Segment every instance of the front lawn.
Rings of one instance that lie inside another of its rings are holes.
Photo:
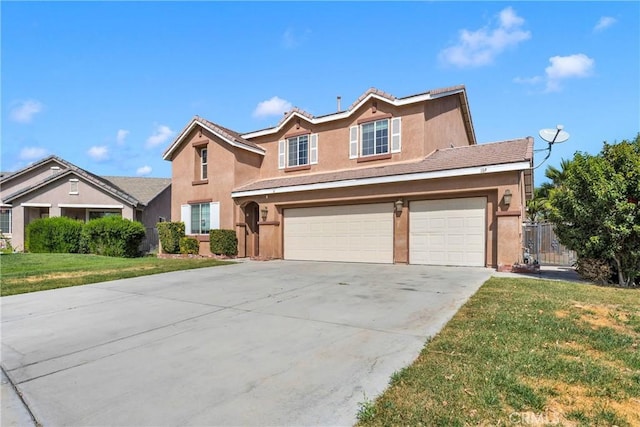
[[[392,375],[389,389],[374,402],[363,400],[358,415],[360,425],[462,426],[467,425],[604,425],[631,426],[640,424],[640,291],[598,287],[591,285],[528,279],[492,278],[470,299],[441,332],[428,343],[414,364]]]
[[[105,281],[149,275],[173,271],[216,266],[229,264],[231,262],[208,258],[160,259],[155,257],[133,258],[120,258],[92,255],[68,254],[17,253],[0,255],[0,274],[1,280],[0,295],[4,296],[50,289],[94,283]]]

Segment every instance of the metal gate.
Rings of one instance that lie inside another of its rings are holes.
[[[538,261],[539,264],[544,265],[572,266],[576,260],[576,253],[560,244],[553,229],[553,224],[545,222],[539,223],[523,223],[523,249],[528,252],[533,259]]]

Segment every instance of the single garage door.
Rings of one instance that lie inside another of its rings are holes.
[[[348,262],[393,263],[393,206],[390,202],[381,204],[372,204],[285,209],[284,214],[284,258],[291,260],[342,261]]]
[[[485,266],[486,206],[486,198],[482,197],[470,198],[420,201],[410,202],[410,217],[409,256],[411,264],[449,265],[456,266]]]

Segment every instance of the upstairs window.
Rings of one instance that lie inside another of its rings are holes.
[[[206,148],[201,148],[200,151],[200,162],[201,180],[205,180],[208,179],[208,149]]]
[[[318,162],[318,134],[305,134],[292,137],[279,141],[278,152],[278,165],[279,169],[291,168],[319,163]]]
[[[389,132],[388,134],[389,121],[387,119],[366,123],[361,125],[361,133],[362,137],[361,150],[360,156],[364,156],[384,154],[389,153]]]
[[[372,156],[382,155],[392,153],[397,153],[401,151],[401,117],[388,119],[388,118],[373,121],[369,121],[351,127],[349,134],[349,155],[350,159]]]
[[[292,167],[304,165],[308,164],[309,160],[308,155],[308,145],[309,135],[302,135],[287,139],[287,160],[288,158],[287,166]]]

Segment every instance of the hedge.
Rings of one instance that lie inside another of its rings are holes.
[[[66,217],[50,217],[46,218],[37,219],[27,225],[26,231],[25,250],[34,253],[80,253],[82,248],[81,242],[82,238],[83,222]]]
[[[140,255],[139,251],[139,247],[145,236],[145,227],[139,222],[133,221],[116,216],[109,216],[89,221],[84,227],[83,231],[83,235],[90,253],[101,255],[117,257],[136,257]]]
[[[209,231],[210,237],[210,249],[212,253],[218,255],[235,256],[238,252],[238,242],[235,230],[219,229],[215,229]]]
[[[159,239],[161,243],[162,251],[165,253],[175,254],[180,252],[180,243],[182,238],[185,237],[185,226],[183,222],[162,222],[157,224]]]
[[[180,254],[188,254],[199,255],[199,242],[197,238],[191,237],[182,237],[180,240]]]

